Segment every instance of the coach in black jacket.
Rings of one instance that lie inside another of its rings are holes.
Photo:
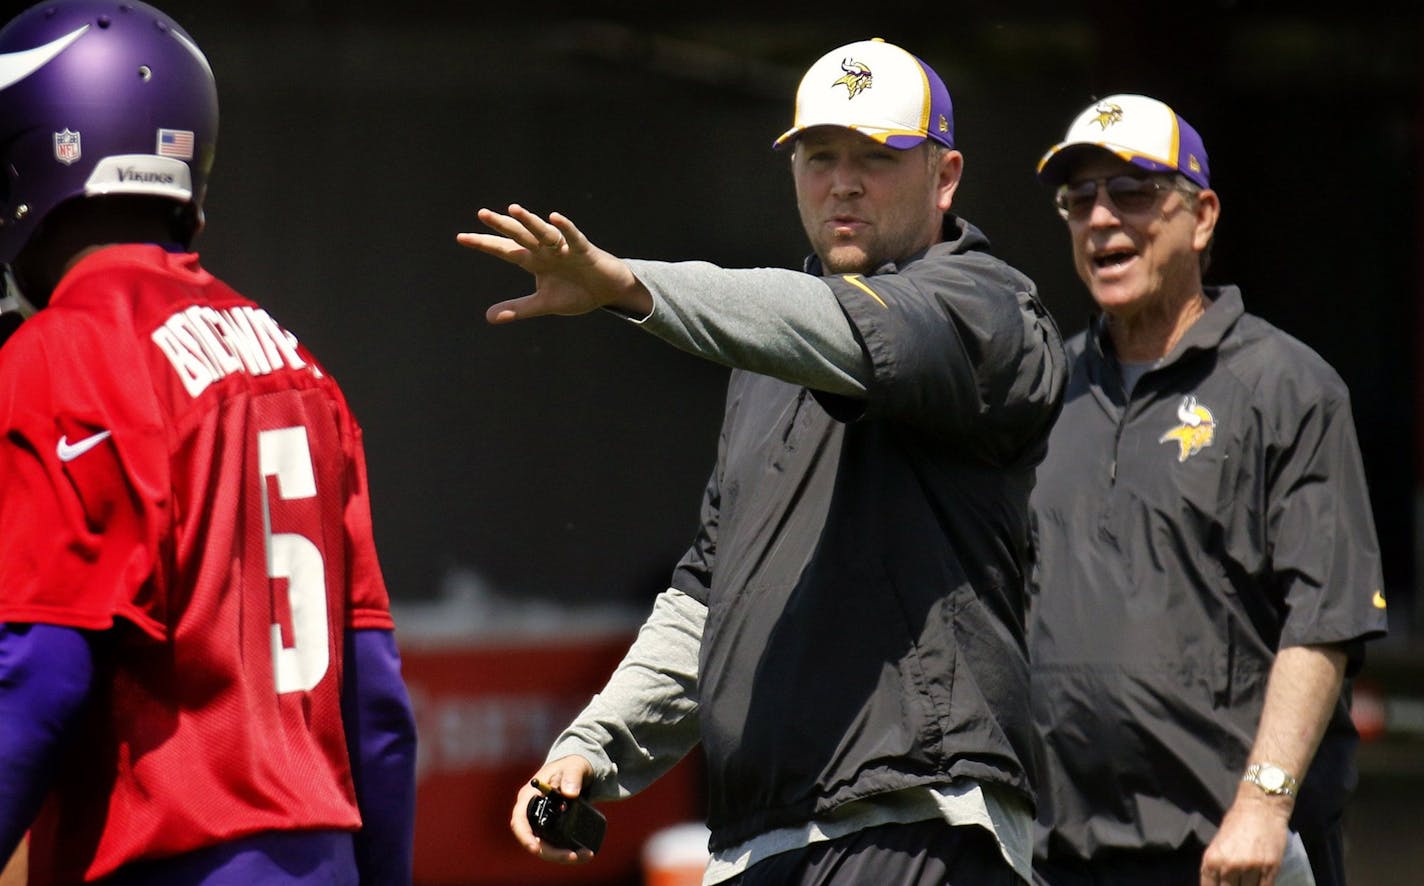
[[[1037,556],[1029,621],[1035,716],[1047,749],[1037,867],[1044,882],[1059,884],[1303,883],[1343,883],[1341,813],[1353,776],[1354,731],[1340,687],[1363,657],[1363,641],[1385,631],[1378,548],[1346,388],[1336,373],[1311,349],[1249,313],[1236,286],[1203,287],[1202,270],[1220,210],[1200,136],[1165,104],[1143,96],[1119,94],[1086,108],[1039,167],[1067,223],[1076,267],[1102,313],[1068,345],[1072,368],[1065,402],[1032,498]]]
[[[544,220],[516,207],[480,218],[502,236],[462,235],[461,242],[513,261],[536,275],[536,294],[490,308],[493,321],[612,306],[679,347],[733,366],[717,460],[703,503],[701,529],[622,666],[556,745],[537,777],[571,794],[616,797],[641,789],[701,740],[708,761],[712,860],[705,883],[1021,883],[1030,873],[1033,743],[1022,618],[1028,497],[1064,382],[1061,344],[1028,279],[991,255],[984,235],[948,212],[960,173],[948,93],[935,73],[907,51],[880,40],[834,49],[811,67],[800,85],[795,124],[777,143],[790,147],[799,208],[815,253],[802,272],[619,260],[597,249],[561,215]],[[530,787],[517,797],[512,828],[529,850],[553,861],[588,858],[541,844],[523,819]]]

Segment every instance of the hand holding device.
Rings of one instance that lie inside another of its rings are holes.
[[[572,850],[586,848],[595,853],[600,849],[606,829],[606,817],[581,797],[568,798],[536,778],[531,783],[541,794],[531,798],[527,807],[527,817],[534,834],[549,845]]]

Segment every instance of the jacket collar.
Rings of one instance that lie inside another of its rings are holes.
[[[1171,351],[1158,363],[1158,367],[1168,366],[1180,361],[1192,352],[1216,350],[1244,313],[1244,304],[1239,288],[1233,285],[1203,287],[1203,292],[1209,302],[1208,308],[1187,330]],[[1107,316],[1099,312],[1090,322],[1089,351],[1097,361],[1106,362],[1111,356],[1113,364],[1117,363],[1108,332]]]
[[[961,254],[973,251],[987,251],[991,247],[987,237],[975,226],[951,213],[946,213],[942,228],[942,241],[932,245],[908,257],[903,262],[887,261],[873,270],[872,275],[897,273],[903,267],[932,254]],[[804,272],[817,276],[825,276],[825,270],[818,256],[811,254],[804,259],[803,266]]]
[[[1221,345],[1244,313],[1244,305],[1238,286],[1227,285],[1218,287],[1205,287],[1203,291],[1210,303],[1207,309],[1184,334],[1176,345],[1150,372],[1154,372],[1190,359],[1194,353],[1215,351]],[[1122,409],[1128,401],[1120,365],[1113,350],[1105,315],[1099,312],[1090,322],[1085,345],[1085,370],[1090,388],[1107,409]]]

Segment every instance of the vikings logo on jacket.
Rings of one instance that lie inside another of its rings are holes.
[[[1159,443],[1175,441],[1179,444],[1178,462],[1183,462],[1213,443],[1214,437],[1215,420],[1210,410],[1199,404],[1195,396],[1189,395],[1184,397],[1177,409],[1177,416],[1181,424],[1170,429],[1159,438]]]

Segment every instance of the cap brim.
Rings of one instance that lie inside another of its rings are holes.
[[[1109,142],[1078,142],[1061,143],[1049,149],[1038,163],[1037,178],[1041,183],[1053,186],[1063,184],[1066,180],[1073,161],[1093,152],[1109,154],[1148,171],[1172,173],[1179,172],[1173,165],[1133,151],[1127,147]]]
[[[808,130],[821,127],[833,127],[849,130],[879,143],[898,150],[906,150],[916,147],[932,137],[914,132],[874,128],[870,126],[848,125],[842,123],[823,122],[798,125],[788,130],[776,139],[772,146],[774,150],[779,150],[794,142],[794,139]]]
[[[773,143],[772,148],[775,150],[780,150],[792,142],[806,127],[794,126],[779,136]]]

